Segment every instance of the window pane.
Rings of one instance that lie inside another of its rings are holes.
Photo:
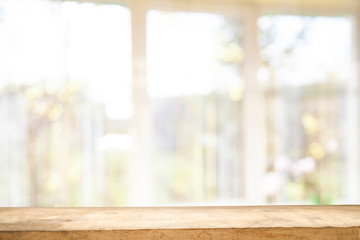
[[[357,117],[357,96],[352,44],[352,19],[346,16],[332,17],[321,17],[278,15],[265,15],[259,19],[258,24],[261,31],[259,41],[261,48],[262,67],[259,71],[259,79],[265,88],[266,105],[267,109],[268,153],[270,163],[268,177],[267,186],[268,201],[273,202],[293,202],[319,204],[328,204],[350,200],[346,187],[348,168],[352,160],[358,156],[351,146],[356,141]]]
[[[0,206],[93,206],[112,205],[124,203],[126,194],[124,170],[132,140],[127,125],[132,113],[131,92],[131,46],[130,13],[127,8],[117,5],[31,0],[14,1],[7,0],[1,1],[0,32],[0,132]]]
[[[241,166],[240,161],[242,157],[241,130],[241,120],[243,85],[242,73],[244,56],[243,41],[244,28],[241,19],[228,18],[221,15],[205,13],[171,12],[153,11],[148,12],[147,21],[147,75],[152,131],[152,158],[155,164],[156,188],[156,201],[161,204],[198,202],[212,200],[232,200],[241,196]]]

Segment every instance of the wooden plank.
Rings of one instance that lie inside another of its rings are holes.
[[[255,206],[233,207],[175,207],[153,208],[0,208],[0,239],[112,239],[226,239],[298,239],[333,240],[331,239],[351,240],[360,239],[359,233],[360,227],[360,205],[352,206]]]
[[[0,232],[0,240],[6,240],[14,239],[19,240],[29,240],[41,239],[43,240],[56,239],[67,240],[65,239],[108,240],[138,240],[165,240],[169,239],[176,240],[193,240],[197,239],[202,240],[255,240],[259,239],[264,240],[334,240],[359,240],[359,230],[356,228],[335,228],[313,229],[306,228],[304,229],[299,228],[297,229],[208,229],[172,230],[135,230],[113,231],[73,231],[37,232],[33,231],[29,232]]]

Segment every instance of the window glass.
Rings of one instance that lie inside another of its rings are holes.
[[[222,203],[241,197],[242,145],[242,121],[241,117],[243,89],[244,83],[242,78],[244,57],[243,39],[244,29],[241,19],[231,18],[216,14],[192,12],[165,12],[153,10],[147,14],[147,86],[148,92],[152,134],[152,158],[155,168],[155,187],[157,202],[161,204],[188,203],[222,200]]]
[[[319,204],[330,204],[345,201],[349,196],[346,190],[347,175],[352,159],[356,159],[356,151],[350,147],[357,139],[355,134],[357,127],[356,107],[358,99],[354,66],[352,39],[352,17],[342,16],[329,17],[315,16],[278,15],[264,15],[257,21],[260,31],[259,42],[261,49],[260,56],[262,65],[258,73],[259,80],[264,89],[267,114],[266,121],[268,145],[267,152],[269,164],[266,179],[265,189],[269,202],[291,202]]]
[[[124,203],[126,196],[125,176],[124,171],[132,141],[127,124],[132,114],[131,91],[131,44],[130,13],[128,9],[119,5],[31,0],[4,1],[0,4],[0,133],[0,206],[93,206],[112,205]]]

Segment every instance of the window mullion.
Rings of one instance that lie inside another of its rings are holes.
[[[133,108],[132,131],[134,142],[132,152],[132,157],[129,163],[128,180],[128,200],[129,205],[136,205],[140,204],[151,205],[153,196],[153,164],[151,164],[150,147],[150,127],[147,90],[146,75],[146,14],[147,12],[146,1],[143,0],[131,1],[132,27],[132,94]]]
[[[258,84],[257,77],[257,71],[259,64],[259,50],[257,42],[257,20],[259,15],[259,11],[257,7],[253,5],[249,10],[245,20],[246,27],[245,36],[245,51],[246,55],[245,60],[245,82],[244,105],[243,115],[244,119],[244,142],[245,146],[244,169],[243,171],[244,175],[245,198],[246,202],[253,204],[264,202],[264,197],[261,190],[263,175],[265,174],[266,166],[266,145],[265,118],[264,99]]]

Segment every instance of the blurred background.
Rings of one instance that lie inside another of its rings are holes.
[[[42,206],[138,206],[292,204],[341,204],[360,203],[359,108],[359,22],[360,2],[355,0],[136,0],[0,0],[0,207]]]

